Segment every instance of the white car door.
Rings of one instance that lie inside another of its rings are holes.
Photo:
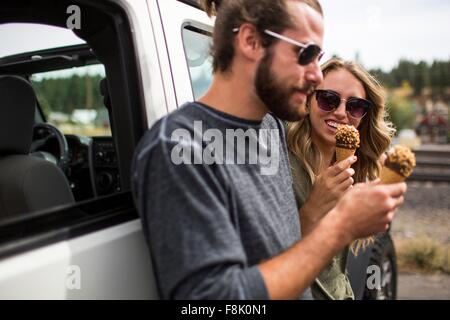
[[[130,190],[72,205],[30,214],[26,218],[0,221],[0,299],[157,299],[158,295],[150,256],[134,206]],[[118,4],[126,15],[131,25],[148,126],[167,112],[176,108],[186,101],[191,101],[205,91],[211,80],[211,61],[208,56],[212,22],[203,11],[182,1],[172,0],[116,0]]]
[[[125,188],[125,191],[63,207],[59,207],[28,214],[21,218],[0,221],[0,299],[157,299],[158,295],[149,253],[129,188]],[[149,8],[145,0],[133,0],[131,1],[113,1],[120,5],[122,12],[128,16],[131,26],[139,71],[140,81],[139,85],[145,88],[144,96],[145,106],[141,109],[147,109],[147,120],[151,123],[167,112],[162,76],[158,54],[155,39],[161,36],[154,32],[150,18]],[[131,154],[125,156],[128,162]]]

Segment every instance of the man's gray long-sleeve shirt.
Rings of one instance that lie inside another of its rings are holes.
[[[189,103],[158,121],[143,137],[136,151],[133,166],[133,191],[138,211],[142,219],[143,228],[152,256],[159,291],[162,299],[269,299],[268,292],[257,264],[280,254],[300,239],[300,228],[297,208],[292,187],[292,180],[282,123],[269,114],[260,122],[245,120],[226,114],[199,103]],[[244,148],[231,138],[230,134],[242,135],[246,134],[247,143]],[[309,288],[303,295],[303,299],[312,299]],[[251,144],[256,141],[257,149]],[[254,154],[258,155],[256,164]]]

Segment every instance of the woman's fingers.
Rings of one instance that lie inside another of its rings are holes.
[[[347,190],[354,182],[352,177],[355,173],[354,169],[350,167],[357,160],[357,156],[352,156],[328,168],[316,181],[315,186],[318,190],[322,190],[322,200],[326,198],[332,199],[334,201],[341,196],[343,192]]]
[[[338,188],[341,190],[345,191],[346,190],[353,185],[354,181],[354,179],[350,177],[351,178],[346,179],[340,183]]]
[[[332,173],[336,176],[340,174],[343,171],[349,168],[357,161],[357,157],[356,156],[352,156],[339,162],[332,166],[331,169]]]
[[[334,179],[336,183],[337,184],[339,185],[346,181],[347,181],[350,179],[352,180],[352,183],[350,184],[353,184],[353,179],[350,178],[356,173],[354,172],[356,171],[352,168],[347,168],[336,176]]]

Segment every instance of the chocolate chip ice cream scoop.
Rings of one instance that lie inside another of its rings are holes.
[[[405,146],[401,145],[397,145],[388,151],[383,170],[386,168],[395,173],[399,176],[396,182],[402,181],[411,175],[416,164],[415,156],[411,149]],[[383,175],[379,176],[384,183]]]
[[[357,149],[360,145],[359,131],[353,126],[351,125],[345,125],[341,124],[339,125],[338,125],[335,137],[336,139],[336,146],[342,148],[353,149]]]
[[[350,125],[345,125],[341,124],[338,125],[335,137],[336,139],[336,158],[337,162],[339,162],[354,155],[356,150],[360,145],[359,132],[354,126]]]

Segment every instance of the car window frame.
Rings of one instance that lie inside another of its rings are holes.
[[[189,78],[191,86],[192,95],[195,100],[195,94],[194,85],[192,77],[186,49],[188,49],[187,48],[184,36],[183,37],[183,32],[185,29],[194,32],[211,37],[211,41],[212,39],[213,32],[212,28],[206,25],[193,21],[187,21],[181,25],[181,32],[182,36],[181,37],[183,44],[183,50],[184,56],[188,70]],[[212,77],[211,80],[212,82]]]
[[[103,9],[117,29],[113,35],[113,41],[110,34],[102,40],[118,47],[119,52],[110,53],[109,60],[119,59],[113,71],[104,64],[108,78],[108,71],[113,72],[116,77],[120,73],[121,80],[130,84],[127,88],[121,88],[117,79],[110,86],[110,91],[116,90],[114,97],[111,93],[111,99],[113,106],[113,117],[123,120],[118,126],[121,134],[113,137],[119,161],[119,170],[122,179],[126,179],[127,190],[120,192],[76,203],[47,209],[0,220],[0,261],[8,257],[47,245],[105,229],[131,220],[138,219],[131,192],[131,186],[129,181],[132,156],[137,143],[147,128],[147,122],[143,91],[136,51],[136,45],[133,40],[131,24],[126,9],[115,3],[89,3],[89,7]],[[45,19],[32,22],[50,25]],[[11,22],[23,22],[16,16]],[[120,99],[114,98],[125,92],[125,97]],[[123,108],[114,108],[114,103],[120,104]],[[44,115],[37,105],[41,117],[45,121]],[[25,1],[18,2],[18,7],[23,6]],[[124,148],[117,148],[119,145]]]

